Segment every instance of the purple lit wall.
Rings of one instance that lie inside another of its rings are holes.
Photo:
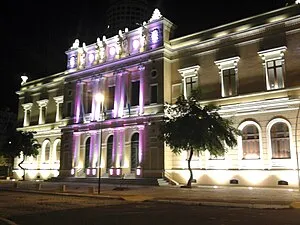
[[[143,114],[144,112],[144,96],[145,92],[144,87],[145,86],[144,83],[144,73],[145,67],[143,66],[139,66],[140,74],[140,83],[139,100],[139,114]]]

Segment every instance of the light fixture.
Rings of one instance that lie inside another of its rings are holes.
[[[110,56],[114,56],[116,52],[116,48],[115,47],[111,47],[109,50]]]
[[[153,44],[154,42],[154,44],[158,42],[159,38],[159,33],[158,29],[154,29],[151,34],[151,40]]]
[[[132,46],[133,44],[133,49],[136,50],[138,49],[140,44],[139,40],[135,39],[134,41],[133,39]]]

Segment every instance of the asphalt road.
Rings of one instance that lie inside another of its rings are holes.
[[[171,203],[147,202],[129,202],[121,200],[108,200],[95,198],[62,196],[0,191],[0,218],[5,218],[19,225],[61,225],[95,225],[116,225],[120,224],[125,225],[175,225],[190,224],[213,225],[292,225],[300,225],[300,209],[295,209],[273,210],[240,208],[210,207],[191,205],[183,205]],[[7,224],[2,221],[0,219],[0,225]]]

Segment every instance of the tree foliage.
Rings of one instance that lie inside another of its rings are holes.
[[[227,147],[234,147],[237,143],[237,136],[241,132],[233,126],[232,120],[223,118],[218,114],[219,107],[210,104],[206,105],[200,105],[200,91],[198,90],[192,92],[191,96],[187,98],[180,96],[174,105],[167,103],[165,105],[165,113],[164,120],[161,127],[162,134],[162,138],[175,154],[179,154],[183,151],[189,151],[190,153],[188,160],[188,166],[190,173],[190,178],[187,184],[187,187],[191,187],[191,183],[193,179],[192,171],[190,165],[191,160],[194,152],[203,152],[207,150],[209,151],[211,155],[218,156],[223,156],[227,150]]]
[[[24,156],[22,161],[19,163],[19,167],[24,170],[24,176],[25,174],[25,170],[21,165],[25,160],[26,155],[27,156],[32,156],[36,157],[37,156],[39,152],[38,150],[41,146],[34,137],[34,132],[15,131],[15,132],[10,135],[7,139],[3,146],[0,150],[0,154],[8,158],[9,158],[12,162],[14,158],[19,157],[22,155]],[[24,178],[22,179],[25,179],[25,175]]]

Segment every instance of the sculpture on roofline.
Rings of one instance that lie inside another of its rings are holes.
[[[76,39],[70,49],[75,50],[73,49],[78,49],[79,47],[79,43],[80,45],[79,39]]]
[[[96,42],[97,47],[95,48],[97,48],[97,52],[99,57],[99,61],[101,62],[105,61],[106,57],[106,38],[107,37],[103,36],[103,40],[101,42],[100,38],[97,38],[97,44]]]

